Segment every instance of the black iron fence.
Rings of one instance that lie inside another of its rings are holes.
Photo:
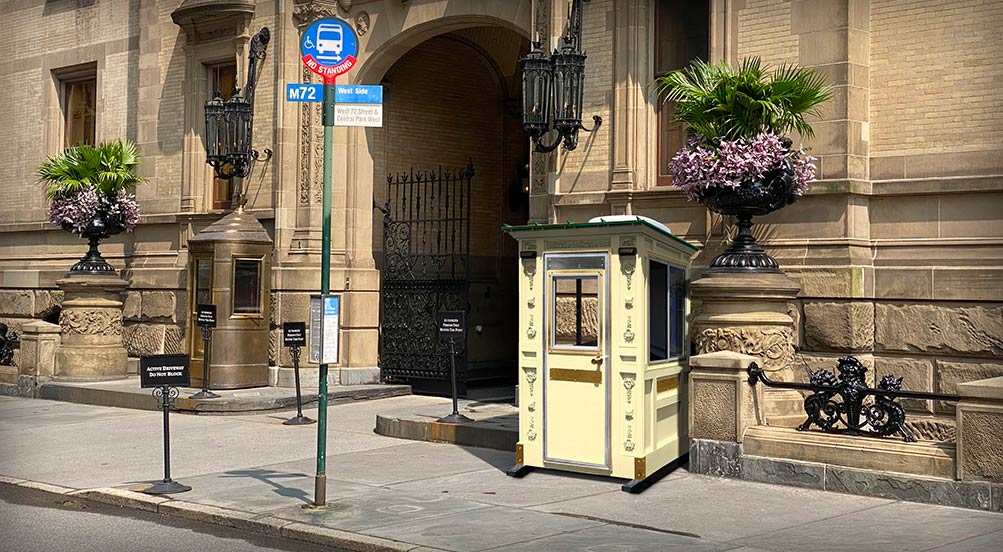
[[[383,214],[383,263],[381,276],[380,351],[379,362],[383,378],[402,380],[449,380],[450,352],[438,334],[435,315],[442,310],[467,310],[470,266],[470,207],[471,180],[475,172],[471,163],[460,169],[412,170],[387,175],[387,203],[378,207]],[[457,361],[458,370],[462,373],[466,365],[464,352]]]
[[[770,380],[755,362],[748,367],[749,384],[753,386],[760,382],[770,387],[808,391],[812,392],[804,400],[804,409],[808,418],[795,429],[807,432],[813,425],[825,432],[858,436],[884,437],[899,434],[907,442],[916,442],[915,438],[905,426],[906,412],[896,399],[903,398],[951,401],[961,400],[958,395],[901,390],[902,379],[889,375],[883,377],[876,388],[868,387],[865,377],[867,369],[856,357],[848,356],[839,359],[837,363],[838,376],[825,368],[810,372],[809,383],[791,382],[781,382]],[[865,403],[865,399],[870,396],[874,397],[872,401]]]

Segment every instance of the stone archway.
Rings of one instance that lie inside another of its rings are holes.
[[[528,147],[519,123],[520,82],[516,60],[529,49],[527,39],[507,27],[483,25],[456,29],[430,36],[401,55],[384,73],[379,81],[384,87],[384,127],[367,134],[373,165],[373,201],[382,206],[386,201],[387,173],[415,170],[459,169],[471,162],[476,172],[470,183],[470,205],[468,355],[460,390],[478,387],[494,389],[514,384],[517,339],[516,322],[516,243],[502,233],[502,224],[524,224],[528,217]],[[382,269],[382,212],[374,210],[371,245],[377,269]],[[443,392],[447,381],[412,377],[407,380],[419,390]]]

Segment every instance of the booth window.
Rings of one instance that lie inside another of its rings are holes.
[[[656,29],[655,76],[660,77],[685,67],[694,59],[709,60],[709,28],[710,22],[708,1],[681,0],[658,0],[655,9]],[[673,178],[668,172],[668,166],[676,151],[685,143],[685,129],[681,123],[673,121],[675,108],[674,102],[661,103],[662,98],[658,98],[657,116],[658,124],[657,144],[658,158],[658,185],[670,185]]]
[[[649,361],[656,361],[680,358],[683,354],[683,342],[685,335],[685,299],[686,293],[684,269],[653,260],[649,264],[649,329],[650,333],[649,346]]]
[[[225,101],[233,97],[235,91],[237,67],[234,63],[209,67],[211,85],[208,94],[213,99],[218,92],[220,98]],[[233,191],[233,178],[226,179],[214,177],[212,188],[212,210],[225,210],[231,207]]]
[[[598,349],[600,323],[599,276],[556,276],[553,278],[552,311],[554,315],[554,322],[551,329],[553,347],[566,347]]]
[[[261,314],[261,267],[262,263],[260,260],[236,259],[234,266],[233,297],[233,314]]]

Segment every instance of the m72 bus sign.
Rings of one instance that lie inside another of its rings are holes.
[[[352,69],[357,61],[358,49],[358,39],[350,24],[342,20],[334,18],[324,18],[316,21],[307,28],[301,39],[301,60],[307,68],[324,78],[325,84],[333,84],[337,76],[345,73]]]

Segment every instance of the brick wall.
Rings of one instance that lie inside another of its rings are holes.
[[[998,149],[1003,142],[1003,112],[1000,108],[1000,89],[1003,84],[1003,58],[1000,53],[1003,42],[1003,2],[976,0],[871,0],[870,70],[871,152],[874,156],[901,155]]]
[[[791,2],[787,0],[749,0],[742,10],[738,12],[738,47],[739,59],[756,56],[760,57],[764,62],[772,65],[798,62],[799,48],[799,36],[791,33]]]

